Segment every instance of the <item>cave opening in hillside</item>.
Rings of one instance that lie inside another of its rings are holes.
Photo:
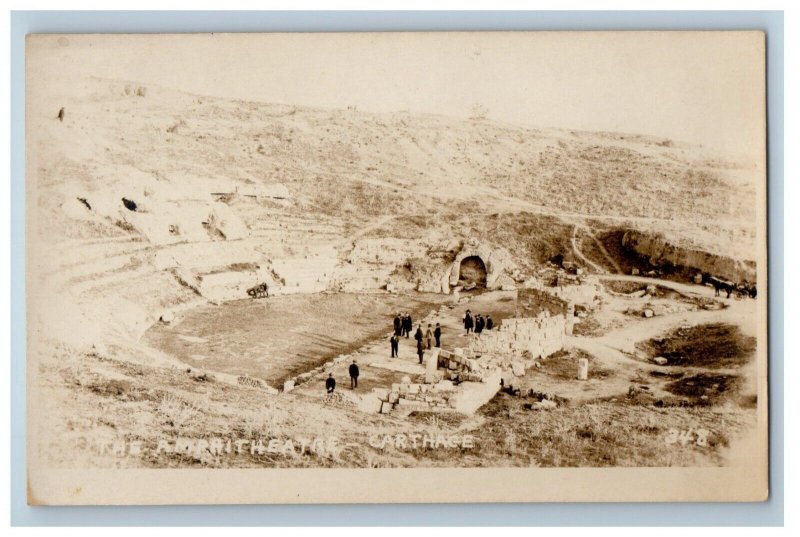
[[[461,262],[459,274],[459,283],[466,287],[486,287],[487,277],[487,272],[486,267],[482,259],[477,256],[470,256],[464,258]]]

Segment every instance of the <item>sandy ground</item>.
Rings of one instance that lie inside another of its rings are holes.
[[[234,374],[244,374],[263,379],[275,386],[281,386],[285,379],[313,368],[340,354],[345,354],[376,338],[391,326],[394,315],[400,311],[407,311],[417,318],[428,313],[448,298],[444,295],[414,294],[402,297],[388,294],[338,294],[297,294],[258,300],[245,299],[218,306],[205,306],[187,312],[181,321],[173,325],[155,324],[145,335],[145,342],[197,368]]]
[[[462,322],[466,310],[491,316],[497,324],[517,313],[517,291],[493,291],[468,294],[457,303],[445,295],[419,295],[400,297],[388,294],[330,294],[296,295],[267,300],[248,300],[229,303],[219,307],[203,307],[186,313],[182,321],[173,326],[157,325],[147,332],[145,341],[199,369],[261,377],[279,389],[285,379],[310,370],[336,356],[350,354],[361,370],[357,392],[366,393],[375,388],[387,388],[407,375],[415,382],[421,381],[425,368],[419,364],[414,337],[401,338],[399,357],[391,358],[389,340],[393,315],[397,311],[411,311],[416,319],[429,314],[430,324],[440,323],[442,327],[442,347],[446,349],[465,345],[475,334],[466,335]],[[653,298],[608,294],[596,315],[602,322],[603,334],[595,337],[573,336],[565,341],[568,354],[544,360],[541,368],[533,369],[520,384],[525,389],[554,394],[574,402],[589,402],[605,398],[624,398],[632,385],[644,386],[656,397],[671,397],[666,385],[674,379],[668,375],[678,370],[687,373],[708,373],[702,368],[675,368],[656,365],[637,353],[635,344],[664,334],[675,328],[713,323],[726,323],[739,326],[744,334],[754,336],[755,300],[721,299],[727,307],[710,311],[687,306],[687,297],[713,298],[712,288],[678,282],[620,275],[603,275],[602,279],[660,286],[680,294],[659,302],[687,308],[648,319],[626,315],[624,311],[650,302]],[[297,389],[297,394],[319,398],[325,394],[324,382],[330,372],[337,381],[339,390],[349,390],[348,360],[316,375]],[[577,362],[573,351],[583,351],[590,360],[590,379],[586,382],[576,382]],[[755,393],[753,366],[742,370],[715,370],[715,374],[729,374],[744,377],[744,391]],[[342,318],[354,320],[343,330],[340,322]],[[575,372],[564,374],[570,366]]]

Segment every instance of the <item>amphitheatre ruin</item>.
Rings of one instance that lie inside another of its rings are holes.
[[[324,109],[214,98],[133,82],[89,78],[74,94],[30,96],[28,208],[28,334],[40,420],[32,425],[59,438],[35,449],[53,467],[304,467],[724,465],[727,448],[754,427],[756,416],[756,309],[764,294],[756,274],[756,164],[719,159],[702,147],[654,136],[522,127],[482,119]],[[276,452],[260,448],[234,454],[189,442],[182,448],[158,449],[160,438],[278,441],[336,437],[340,448],[330,452]],[[409,312],[415,329],[441,324],[441,347],[425,348],[421,364],[414,337],[400,337],[398,357],[389,355],[393,318]],[[377,434],[396,439],[414,434],[471,436],[471,445],[447,451],[370,440]],[[493,329],[467,333],[463,323],[466,311],[494,319]],[[678,449],[665,448],[664,438],[691,427],[695,436]],[[360,370],[358,389],[351,389],[347,370],[355,360]],[[127,446],[134,442],[151,447],[132,456]],[[329,376],[338,382],[332,394],[324,386]]]

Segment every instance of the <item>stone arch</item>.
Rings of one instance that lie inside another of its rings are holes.
[[[468,258],[474,257],[478,258],[485,268],[486,276],[485,284],[487,289],[493,289],[499,287],[502,273],[509,268],[511,262],[507,252],[501,248],[492,248],[486,244],[482,244],[474,240],[470,240],[463,245],[461,251],[456,255],[448,272],[447,281],[443,281],[443,290],[448,283],[450,288],[457,286],[461,276],[462,261]]]
[[[459,264],[459,274],[458,281],[463,281],[467,283],[473,283],[480,287],[485,287],[487,284],[487,273],[488,273],[486,264],[481,257],[476,255],[477,256],[467,256],[463,258]]]
[[[487,287],[491,282],[493,269],[490,258],[492,250],[487,247],[475,244],[465,245],[465,247],[455,256],[450,273],[450,286],[457,286],[461,273],[461,265],[463,260],[467,258],[478,258],[485,268],[486,272],[486,279]]]

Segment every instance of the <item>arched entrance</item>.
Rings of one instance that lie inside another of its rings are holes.
[[[482,259],[478,256],[467,256],[462,259],[459,268],[459,285],[469,286],[473,284],[477,287],[486,287],[487,281],[487,271],[486,266]]]

